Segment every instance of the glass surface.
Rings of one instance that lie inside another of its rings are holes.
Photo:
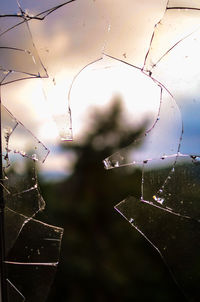
[[[199,200],[200,138],[200,74],[198,65],[200,49],[200,5],[197,1],[181,0],[150,0],[135,1],[105,0],[99,1],[86,0],[56,1],[11,0],[2,2],[0,14],[0,83],[1,93],[3,178],[0,183],[3,188],[5,204],[6,264],[8,272],[9,301],[44,301],[48,292],[58,263],[60,247],[63,230],[43,223],[36,220],[36,215],[44,209],[45,203],[41,195],[35,170],[36,163],[45,161],[50,152],[40,138],[39,114],[41,119],[50,120],[52,115],[52,125],[56,124],[58,132],[62,141],[71,141],[73,137],[73,111],[82,110],[87,99],[92,105],[94,96],[87,91],[95,91],[97,101],[101,102],[101,98],[106,86],[109,92],[113,84],[118,92],[118,83],[123,84],[134,112],[130,124],[144,125],[132,137],[128,137],[124,122],[124,139],[119,148],[112,154],[105,155],[104,164],[106,169],[122,168],[139,169],[141,191],[139,198],[135,196],[127,198],[114,207],[158,252],[169,269],[175,281],[190,301],[199,301],[199,231],[200,213]],[[107,146],[118,140],[117,135],[110,133],[107,138]],[[102,137],[100,136],[93,142],[97,149],[101,149]],[[43,136],[50,135],[53,128],[45,128]],[[29,110],[29,102],[33,105],[34,109]]]

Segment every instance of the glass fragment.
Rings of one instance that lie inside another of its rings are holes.
[[[180,287],[189,301],[198,301],[199,297],[198,287],[200,275],[199,270],[199,229],[199,221],[183,217],[179,215],[175,215],[157,206],[137,200],[133,197],[130,197],[124,200],[115,207],[118,212],[152,245],[160,255],[167,266],[172,276]]]
[[[44,301],[51,286],[58,262],[63,229],[51,226],[33,219],[37,213],[44,209],[45,203],[40,193],[35,166],[37,161],[44,162],[49,152],[48,148],[8,109],[10,104],[16,107],[19,90],[26,87],[24,80],[43,78],[49,77],[47,70],[40,57],[40,50],[43,46],[36,47],[33,30],[33,24],[40,23],[41,29],[43,25],[42,21],[60,8],[64,9],[65,5],[75,1],[48,1],[48,3],[35,3],[31,1],[20,1],[10,0],[1,2],[0,23],[0,72],[1,106],[2,152],[3,174],[0,185],[3,191],[3,197],[5,204],[5,249],[7,272],[8,296],[9,302],[24,301]],[[71,127],[70,107],[67,113],[68,120],[59,121],[59,125],[64,133]],[[26,109],[24,105],[20,110],[25,116]],[[15,91],[15,102],[10,101],[14,95]],[[31,96],[26,94],[27,102]]]
[[[51,226],[33,219],[24,225],[24,226],[15,244],[9,253],[7,259],[8,273],[12,278],[13,282],[28,301],[44,301],[44,297],[46,297],[50,288],[55,273],[59,258],[60,245],[63,233],[63,229]],[[34,233],[34,236],[30,235]]]
[[[44,162],[49,153],[49,151],[40,140],[39,140],[19,121],[9,112],[5,106],[1,105],[2,111],[1,109],[2,115],[2,142],[3,158],[5,162],[5,167],[10,166],[9,160],[10,154],[18,154],[22,156],[22,157],[26,157],[31,159],[35,161],[39,160]],[[26,140],[23,139],[26,138]]]
[[[146,32],[148,36],[136,34],[132,37],[127,32],[123,36],[127,38],[125,43],[121,43],[122,47],[126,44],[126,51],[121,52],[121,47],[106,48],[105,53],[123,64],[127,64],[138,70],[160,89],[160,103],[157,101],[157,114],[152,121],[150,127],[145,129],[145,135],[133,140],[133,142],[104,160],[104,165],[106,169],[128,166],[140,168],[142,175],[140,200],[133,197],[127,198],[114,208],[127,219],[142,236],[153,245],[167,265],[175,281],[180,287],[189,301],[199,301],[198,285],[199,281],[199,269],[198,265],[199,243],[199,159],[200,155],[199,144],[199,69],[197,64],[199,55],[200,7],[197,1],[177,0],[171,0],[164,3],[157,16],[150,12],[152,24]],[[138,19],[134,18],[136,24],[130,22],[129,28],[134,32],[133,26],[142,32]],[[114,37],[114,29],[109,32],[111,42]],[[143,52],[135,51],[134,47],[142,47]],[[132,3],[136,12],[139,7],[136,3]],[[115,33],[120,34],[119,26]],[[144,38],[143,42],[139,42],[140,37]],[[120,26],[122,31],[128,28]],[[145,7],[147,9],[149,5],[142,3]],[[126,8],[122,14],[127,14]],[[133,83],[137,86],[135,78]]]

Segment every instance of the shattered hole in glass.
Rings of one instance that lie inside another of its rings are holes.
[[[46,294],[58,261],[62,230],[37,221],[35,217],[38,212],[44,209],[45,203],[39,191],[34,165],[39,161],[44,162],[49,152],[45,146],[29,129],[24,121],[19,121],[17,115],[10,112],[9,92],[13,87],[18,93],[21,83],[34,80],[41,84],[42,95],[51,111],[62,140],[72,140],[71,104],[74,86],[83,73],[90,69],[99,70],[125,66],[131,70],[133,88],[136,92],[133,102],[140,102],[143,91],[151,86],[146,103],[152,98],[156,109],[146,124],[143,134],[104,160],[105,169],[127,166],[139,168],[142,173],[140,198],[130,197],[124,200],[115,207],[145,239],[149,241],[162,257],[176,281],[191,301],[198,301],[199,268],[198,264],[199,242],[199,208],[200,128],[199,75],[198,60],[200,49],[199,33],[200,29],[200,6],[197,1],[177,0],[126,1],[126,5],[121,1],[101,1],[55,1],[41,2],[8,0],[1,3],[0,28],[0,70],[2,125],[2,145],[3,175],[1,185],[6,203],[5,215],[6,225],[6,264],[8,268],[8,293],[11,301],[43,301]],[[15,165],[15,161],[30,162],[28,175]],[[93,18],[95,18],[95,38],[91,39],[94,28]],[[65,105],[68,90],[68,106]],[[34,232],[37,236],[29,236]],[[82,52],[80,57],[79,48]]]
[[[133,90],[137,90],[143,80],[144,88],[140,86],[140,93],[136,93],[133,102],[140,102],[143,90],[148,88],[146,83],[150,83],[155,92],[153,96],[157,109],[145,126],[145,130],[143,134],[122,149],[111,155],[104,160],[105,169],[110,169],[127,166],[141,169],[142,173],[140,200],[133,197],[121,202],[116,208],[147,240],[151,242],[166,263],[175,279],[189,300],[194,301],[199,301],[198,289],[199,275],[198,261],[199,197],[200,138],[199,116],[199,76],[198,59],[199,55],[200,7],[197,1],[178,0],[160,1],[145,1],[140,3],[126,0],[126,9],[123,2],[117,1],[118,8],[113,9],[114,4],[107,8],[108,19],[107,34],[102,53],[79,68],[71,83],[68,96],[69,102],[73,97],[73,89],[81,76],[87,76],[86,71],[93,70],[93,75],[90,79],[95,84],[95,70],[106,69],[121,65],[132,69],[133,80]],[[197,244],[193,260],[188,264],[187,258],[191,259],[195,244]],[[141,207],[140,223],[135,222]],[[151,101],[152,89],[146,102]],[[147,221],[151,221],[152,225],[148,226]],[[176,237],[180,239],[174,244]],[[144,12],[148,11],[148,18]],[[85,82],[84,89],[88,89]],[[187,249],[184,242],[188,242]],[[160,239],[160,234],[164,235]]]

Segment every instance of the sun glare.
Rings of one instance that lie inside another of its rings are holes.
[[[154,82],[140,71],[131,67],[124,66],[121,64],[114,64],[109,62],[109,64],[99,68],[98,64],[90,67],[83,70],[74,83],[71,93],[71,103],[73,123],[73,128],[75,135],[79,136],[80,132],[87,128],[87,120],[91,111],[99,108],[108,108],[111,104],[113,99],[118,96],[122,99],[124,112],[127,118],[127,121],[136,126],[142,123],[145,119],[154,118],[158,111],[160,99],[160,89]]]
[[[134,126],[139,126],[146,120],[155,119],[159,107],[160,95],[160,89],[152,80],[137,69],[108,58],[104,59],[87,67],[78,75],[73,84],[70,96],[70,105],[72,113],[72,118],[74,139],[78,139],[89,126],[90,115],[93,110],[100,109],[108,109],[111,104],[113,99],[117,96],[121,98],[126,121]],[[15,90],[8,90],[5,92],[7,96],[6,100],[8,109],[29,129],[34,129],[34,133],[45,142],[51,142],[58,139],[58,131],[52,116],[61,116],[67,112],[68,104],[68,93],[73,77],[69,75],[69,71],[61,71],[57,74],[55,79],[30,80],[25,83],[16,83]],[[21,97],[17,101],[16,107],[16,92]]]

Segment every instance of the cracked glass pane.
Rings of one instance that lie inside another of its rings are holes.
[[[4,183],[5,190],[4,197],[6,203],[5,216],[5,241],[6,263],[8,267],[8,279],[18,291],[17,292],[12,289],[12,295],[8,292],[14,300],[14,295],[19,294],[18,299],[24,298],[33,301],[44,301],[44,297],[48,294],[55,273],[59,258],[60,247],[63,231],[63,229],[48,225],[44,223],[37,221],[33,218],[38,212],[44,210],[45,203],[39,191],[37,181],[37,177],[35,173],[35,168],[30,166],[33,162],[29,160],[29,170],[23,173],[16,173],[12,166],[6,170],[7,174]],[[43,282],[44,275],[48,272],[48,278]],[[31,281],[31,289],[28,287]],[[27,161],[29,159],[23,159]]]
[[[6,236],[5,248],[6,256],[14,244],[18,237],[23,227],[28,221],[29,219],[25,216],[17,213],[13,211],[8,208],[6,208],[5,211],[5,238]]]
[[[3,158],[5,162],[5,166],[9,166],[9,158],[11,154],[18,154],[22,156],[22,157],[26,157],[32,159],[36,161],[40,159],[43,163],[48,155],[49,151],[40,140],[39,140],[19,121],[4,107],[6,106],[1,105],[2,123],[2,144]]]
[[[63,95],[62,95],[58,79],[63,69],[68,68],[67,64],[60,69],[56,61],[60,58],[62,58],[65,51],[63,45],[65,39],[64,34],[64,27],[62,37],[57,34],[64,22],[63,18],[60,18],[56,10],[65,11],[65,7],[76,0],[70,1],[48,1],[48,3],[36,3],[32,1],[12,1],[4,2],[1,12],[0,19],[0,25],[1,29],[0,36],[0,51],[1,55],[0,70],[0,82],[2,87],[11,83],[21,82],[21,80],[35,78],[49,78],[43,85],[43,99],[46,99],[50,108],[52,107],[49,101],[53,96],[56,96],[56,102],[54,97],[53,109],[51,110],[60,135],[63,140],[72,140],[71,112],[67,101],[66,87],[62,81],[62,87]],[[18,87],[23,87],[24,83],[19,83]],[[52,12],[54,16],[52,20],[51,17]],[[57,41],[52,40],[53,36]],[[57,83],[59,87],[54,87]],[[57,66],[55,69],[51,66]],[[60,97],[58,99],[58,92]],[[58,107],[58,102],[60,103]]]
[[[167,1],[151,0],[153,1],[140,1],[137,5],[135,1],[128,0],[124,6],[124,2],[117,1],[117,6],[116,1],[112,1],[112,5],[109,6],[110,20],[110,30],[108,40],[105,49],[105,53],[117,58],[121,59],[138,67],[142,68],[145,56],[148,49],[151,38],[152,32],[156,23],[160,20],[160,16],[163,12],[165,8]],[[129,17],[127,20],[127,14]]]
[[[182,127],[180,111],[174,99],[161,87],[159,87],[156,85],[158,89],[160,95],[155,96],[157,99],[157,113],[151,117],[152,121],[148,128],[145,131],[144,135],[140,138],[135,140],[132,144],[125,148],[117,152],[104,160],[105,167],[109,169],[126,165],[140,165],[147,160],[148,162],[171,156],[175,156],[179,150],[180,140],[182,137]],[[165,139],[170,135],[170,141]],[[169,115],[170,117],[170,124],[169,121]]]
[[[10,209],[16,212],[28,217],[32,217],[36,215],[36,213],[44,209],[45,207],[45,203],[40,193],[39,188],[35,167],[35,165],[31,165],[32,163],[25,162],[20,164],[20,171],[16,171],[17,169],[16,165],[11,166],[6,170],[4,180],[4,197],[6,201],[6,206]],[[24,171],[22,166],[23,164],[26,170],[28,166],[28,171]]]
[[[30,0],[8,0],[1,3],[0,28],[0,77],[2,105],[2,148],[3,171],[1,185],[6,203],[5,215],[6,249],[6,263],[8,267],[9,293],[11,300],[43,301],[49,289],[58,261],[62,229],[50,226],[35,220],[35,215],[44,209],[45,203],[40,193],[34,166],[37,160],[44,162],[49,152],[43,143],[27,129],[32,129],[36,126],[30,122],[33,112],[29,113],[25,105],[32,97],[32,103],[42,111],[43,105],[39,102],[43,99],[55,122],[62,140],[72,140],[72,128],[71,107],[74,99],[78,99],[79,108],[84,106],[83,92],[90,90],[96,81],[98,86],[95,93],[100,95],[97,89],[102,89],[100,77],[96,76],[99,71],[113,69],[120,70],[123,83],[131,79],[134,92],[132,96],[133,107],[137,102],[144,105],[147,114],[142,130],[128,141],[124,138],[123,149],[119,150],[104,160],[106,169],[128,166],[141,169],[141,189],[140,200],[132,196],[115,207],[156,249],[167,264],[175,279],[189,298],[198,301],[198,248],[199,208],[198,203],[199,189],[199,117],[199,72],[198,68],[200,19],[200,6],[197,1],[165,0],[123,1],[105,1],[79,0],[38,2]],[[23,104],[25,115],[20,120],[15,106]],[[84,86],[81,93],[79,82],[84,77]],[[44,119],[47,119],[47,109],[44,109]],[[111,134],[108,140],[118,140]],[[133,119],[137,119],[137,108]],[[22,169],[15,163],[20,162]],[[154,109],[149,113],[150,105]],[[10,91],[15,91],[15,98]],[[126,68],[126,76],[122,75]],[[80,93],[75,92],[77,86]],[[22,102],[23,95],[26,102]]]
[[[151,204],[158,205],[162,208],[174,214],[182,216],[188,218],[192,218],[199,220],[200,215],[199,210],[199,178],[198,180],[199,171],[198,158],[191,156],[187,156],[181,155],[175,158],[168,158],[166,162],[166,160],[160,160],[163,162],[159,164],[159,169],[154,167],[155,166],[148,167],[148,164],[144,165],[143,172],[142,194],[141,200],[147,201]]]
[[[56,10],[65,7],[63,6],[72,2],[77,1],[75,0],[48,0],[48,2],[37,2],[30,0],[20,0],[19,3],[21,8],[26,14],[32,18],[34,18],[36,15],[36,18],[43,18],[45,17]]]
[[[182,142],[180,149],[181,153],[186,154],[195,155],[199,155],[199,145],[198,141],[199,133],[199,122],[198,124],[199,116],[199,102],[198,98],[199,90],[198,84],[199,74],[196,64],[197,56],[199,52],[199,29],[197,29],[187,36],[186,36],[172,49],[168,52],[152,70],[153,77],[155,77],[165,85],[173,95],[181,111],[184,129]],[[190,111],[192,119],[187,118]],[[193,10],[189,10],[188,13],[193,14]],[[173,20],[175,26],[176,13]],[[188,140],[191,134],[190,143]],[[199,11],[194,11],[197,12],[199,18]],[[162,74],[163,70],[165,74]]]
[[[35,166],[35,162],[23,156],[23,163],[13,161],[12,165],[5,169],[4,180],[2,184],[4,190],[5,212],[5,251],[7,271],[7,276],[8,282],[12,284],[12,289],[8,288],[9,301],[23,301],[27,300],[34,301],[43,301],[47,295],[54,277],[58,263],[63,229],[48,225],[32,218],[39,212],[45,209],[45,203],[39,191],[38,183]],[[43,277],[48,273],[48,278]],[[31,283],[31,289],[29,286]]]
[[[199,269],[199,223],[197,220],[191,219],[177,215],[175,215],[157,206],[137,200],[133,197],[130,197],[118,204],[115,208],[124,218],[128,220],[131,225],[156,249],[169,269],[178,286],[180,286],[189,301],[199,301],[199,280],[200,276]]]
[[[10,279],[28,301],[44,301],[44,297],[46,297],[50,288],[58,264],[61,239],[62,239],[63,229],[52,226],[33,219],[26,223],[21,231],[17,241],[9,252],[7,257],[8,275]],[[32,236],[33,232],[35,236]]]
[[[11,82],[10,78],[10,74],[14,75],[14,80],[12,76],[12,81],[18,81],[18,75],[24,74],[24,79],[27,77],[43,77],[47,76],[45,69],[42,64],[39,58],[36,50],[33,43],[29,27],[27,23],[23,21],[19,24],[14,25],[12,29],[7,29],[5,25],[9,26],[10,16],[6,23],[5,17],[1,17],[0,22],[3,20],[1,28],[0,41],[0,55],[1,81],[1,85],[6,84]],[[5,28],[2,27],[5,26]]]
[[[197,64],[199,55],[200,7],[197,1],[161,1],[157,12],[152,2],[142,2],[138,5],[134,0],[129,6],[139,16],[126,22],[122,19],[118,22],[111,24],[110,37],[107,43],[104,54],[124,65],[128,65],[138,74],[133,81],[133,88],[135,92],[135,102],[141,102],[143,91],[149,88],[143,79],[143,86],[140,85],[140,77],[145,78],[158,93],[153,95],[153,90],[149,91],[149,101],[155,104],[157,109],[144,126],[144,134],[126,143],[123,149],[119,150],[104,160],[105,169],[109,169],[127,166],[140,169],[142,174],[140,199],[134,197],[130,197],[124,200],[115,207],[135,228],[146,239],[153,245],[167,265],[175,281],[184,293],[189,301],[199,301],[199,295],[198,291],[199,277],[198,257],[199,251],[199,166],[199,133],[199,69]],[[116,47],[116,38],[121,29],[124,34],[125,42]],[[140,5],[149,10],[148,18],[144,13],[144,21],[139,13]],[[135,35],[126,34],[131,30]],[[122,16],[128,14],[125,9]],[[149,22],[149,29],[145,29]]]
[[[28,129],[36,128],[31,119],[34,111],[29,109],[29,105],[24,105],[31,100],[40,108],[44,107],[40,102],[42,93],[44,102],[46,97],[45,84],[41,84],[41,78],[46,79],[53,87],[56,85],[55,74],[52,73],[51,68],[46,60],[44,66],[40,56],[44,50],[45,57],[57,43],[51,45],[50,50],[45,43],[52,37],[50,32],[47,40],[39,45],[35,38],[41,29],[43,37],[53,25],[48,28],[49,23],[45,25],[44,20],[59,9],[74,1],[50,1],[42,3],[30,1],[17,1],[12,0],[1,3],[0,22],[0,63],[1,125],[1,155],[0,212],[0,234],[1,240],[0,249],[0,300],[13,302],[20,301],[45,301],[58,264],[63,229],[35,220],[35,216],[45,208],[45,203],[39,189],[36,168],[36,161],[44,162],[49,153],[48,149],[36,135]],[[66,101],[65,106],[66,115],[62,109],[62,118],[60,122],[55,117],[63,139],[71,138],[71,113]],[[32,95],[30,88],[31,84],[37,95]],[[46,119],[48,110],[43,109]],[[32,29],[37,22],[36,32]],[[61,55],[61,45],[57,56]],[[52,55],[50,61],[56,63]],[[37,85],[33,84],[32,80],[37,80]],[[17,117],[20,115],[24,123]],[[54,100],[59,108],[57,99]],[[68,96],[65,92],[65,101]]]

